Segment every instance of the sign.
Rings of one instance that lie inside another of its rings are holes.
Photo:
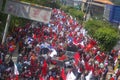
[[[104,15],[103,15],[105,19],[106,19],[111,22],[116,23],[120,23],[120,6],[112,5],[106,5],[104,11]]]
[[[11,1],[7,0],[5,6],[4,12],[8,14],[9,14],[20,17],[25,18],[32,20],[39,21],[40,22],[49,23],[51,15],[52,9],[47,7],[40,6],[36,5],[23,2],[15,1]]]
[[[0,12],[2,9],[3,0],[0,0]]]
[[[110,18],[110,22],[119,23],[120,23],[120,6],[112,5],[111,9]]]

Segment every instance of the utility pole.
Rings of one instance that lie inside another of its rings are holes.
[[[5,27],[3,36],[2,40],[2,44],[4,44],[8,30],[11,18],[11,16],[12,15],[8,14],[6,22],[6,26]]]
[[[83,1],[85,0],[82,0],[81,11],[84,11],[85,4],[87,0]]]
[[[3,0],[0,0],[0,12],[2,9]]]
[[[84,19],[85,21],[90,19],[91,15],[91,6],[92,0],[87,0],[86,4],[87,2],[87,8],[85,14],[85,18]]]

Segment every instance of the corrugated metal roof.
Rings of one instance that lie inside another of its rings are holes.
[[[95,2],[99,2],[105,4],[114,4],[109,0],[94,0]]]
[[[82,0],[82,2],[86,2],[88,0]]]

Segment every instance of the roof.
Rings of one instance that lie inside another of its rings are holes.
[[[82,0],[82,2],[87,2],[87,0]]]
[[[109,0],[95,0],[93,1],[105,4],[114,4]]]

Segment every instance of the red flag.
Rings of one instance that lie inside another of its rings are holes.
[[[96,41],[92,39],[90,40],[90,44],[95,45],[96,45]]]
[[[86,52],[90,51],[90,50],[93,46],[93,45],[89,43],[86,47],[85,50]]]
[[[13,80],[19,80],[19,76],[17,75],[15,75],[15,79]]]
[[[62,60],[62,61],[68,58],[67,57],[66,55],[62,55],[62,56],[58,58],[58,60]]]
[[[43,76],[40,75],[39,78],[39,80],[44,80]]]
[[[45,76],[47,72],[47,63],[45,59],[42,67],[42,74]]]
[[[37,38],[37,35],[35,34],[34,33],[32,37],[35,39]]]
[[[10,46],[9,51],[9,52],[13,52],[15,50],[15,46],[14,45]]]
[[[0,58],[0,64],[2,64],[2,60]]]
[[[62,68],[61,72],[61,76],[62,80],[66,80],[66,76],[64,68]]]
[[[99,61],[97,62],[102,62],[100,55],[97,55],[95,58],[95,60]]]
[[[111,80],[115,80],[112,76],[110,79]]]
[[[74,58],[77,65],[78,63],[80,58],[80,54],[78,52],[74,54]]]
[[[88,72],[90,70],[88,62],[85,62],[85,68]]]
[[[14,65],[14,76],[15,74],[14,80],[19,80],[19,72],[17,67],[15,63]]]
[[[77,46],[79,44],[76,38],[75,40],[74,38],[73,43],[73,44]]]
[[[89,43],[86,47],[85,50],[86,52],[90,51],[90,49],[94,47],[95,44],[96,46],[96,41],[95,41],[91,39]]]
[[[54,77],[50,76],[49,80],[55,80]]]

